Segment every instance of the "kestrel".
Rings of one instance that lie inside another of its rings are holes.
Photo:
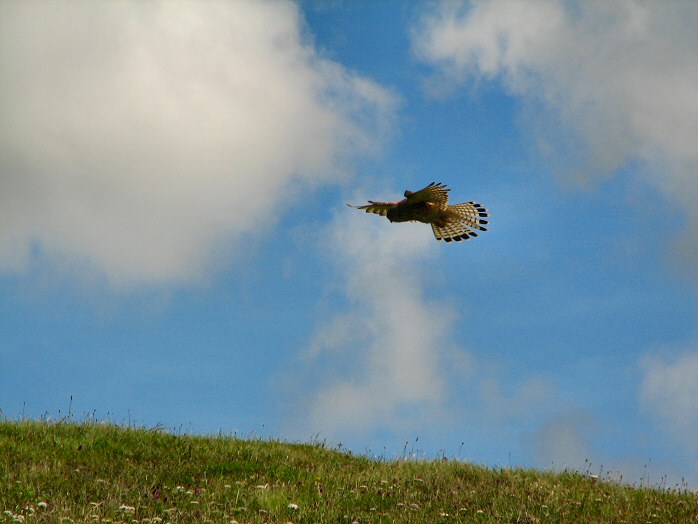
[[[443,184],[433,182],[416,193],[408,190],[404,192],[405,199],[398,202],[375,202],[369,200],[369,204],[361,206],[353,206],[348,203],[350,207],[385,216],[392,222],[398,222],[417,221],[430,224],[437,240],[445,240],[446,242],[467,240],[478,235],[476,231],[487,231],[482,225],[489,223],[483,219],[488,217],[487,210],[479,204],[472,201],[448,206],[448,193],[450,189]]]

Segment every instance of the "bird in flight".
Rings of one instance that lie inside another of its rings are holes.
[[[483,225],[489,223],[483,219],[488,217],[487,210],[481,205],[472,201],[453,205],[448,205],[448,193],[450,189],[444,184],[432,182],[424,188],[415,192],[407,190],[404,194],[404,199],[398,202],[377,202],[369,200],[367,205],[355,206],[348,204],[352,208],[364,210],[368,213],[373,213],[385,216],[392,222],[418,221],[424,223],[430,224],[437,240],[443,240],[447,242],[467,240],[471,237],[478,237],[477,231],[487,231]]]

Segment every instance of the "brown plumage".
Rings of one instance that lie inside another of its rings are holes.
[[[433,182],[417,192],[405,191],[405,199],[398,202],[379,202],[369,201],[368,205],[350,207],[385,216],[392,222],[417,221],[430,224],[437,240],[443,240],[447,242],[464,240],[478,236],[476,231],[486,231],[483,225],[489,223],[483,219],[488,217],[487,210],[479,204],[472,201],[448,206],[448,193],[450,189],[443,184]]]

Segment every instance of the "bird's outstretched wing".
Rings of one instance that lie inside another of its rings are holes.
[[[388,210],[396,206],[399,202],[379,202],[369,201],[369,204],[361,206],[355,206],[350,204],[346,204],[350,207],[357,209],[364,210],[368,213],[372,213],[377,214],[383,216],[387,215]]]
[[[432,182],[424,188],[415,192],[405,192],[405,196],[408,204],[413,204],[423,202],[430,202],[442,205],[446,205],[448,201],[448,193],[450,190],[446,185]]]

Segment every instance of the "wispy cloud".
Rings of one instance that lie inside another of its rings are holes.
[[[656,356],[648,356],[643,360],[641,368],[643,375],[641,390],[641,404],[651,416],[661,421],[661,426],[666,435],[673,441],[685,448],[687,452],[695,456],[698,451],[698,397],[698,384],[695,379],[698,375],[698,351],[687,351],[671,359],[660,358]],[[695,471],[698,473],[698,463]]]
[[[557,469],[583,470],[586,462],[596,454],[593,450],[593,434],[599,431],[600,425],[590,413],[578,411],[570,412],[553,417],[539,427],[536,432],[528,438],[528,443],[535,461],[539,466]]]
[[[695,459],[698,454],[698,406],[696,402],[698,395],[698,385],[695,379],[698,374],[698,352],[692,347],[687,350],[664,352],[652,355],[646,355],[639,365],[642,376],[639,402],[641,408],[658,430],[658,434],[664,437],[674,447],[674,454],[680,462],[673,471],[681,471],[682,475],[675,475],[679,480],[682,476],[691,485],[698,483],[698,463]]]
[[[437,257],[438,248],[428,228],[413,224],[390,226],[384,218],[354,214],[348,210],[339,214],[323,236],[323,248],[329,249],[336,268],[341,293],[346,296],[347,310],[321,321],[305,354],[312,375],[322,377],[304,408],[308,411],[307,424],[330,436],[341,434],[358,434],[383,428],[410,428],[438,415],[445,400],[444,362],[452,348],[448,345],[456,314],[448,307],[428,297],[428,278],[425,267]]]
[[[95,269],[117,286],[150,283],[184,282],[202,277],[209,268],[230,255],[242,235],[254,239],[270,229],[301,191],[337,178],[352,157],[375,149],[390,126],[396,97],[383,88],[319,56],[304,35],[298,7],[291,2],[123,3],[38,2],[3,2],[0,6],[0,64],[3,80],[0,92],[0,272],[22,272],[38,254],[78,270]]]

